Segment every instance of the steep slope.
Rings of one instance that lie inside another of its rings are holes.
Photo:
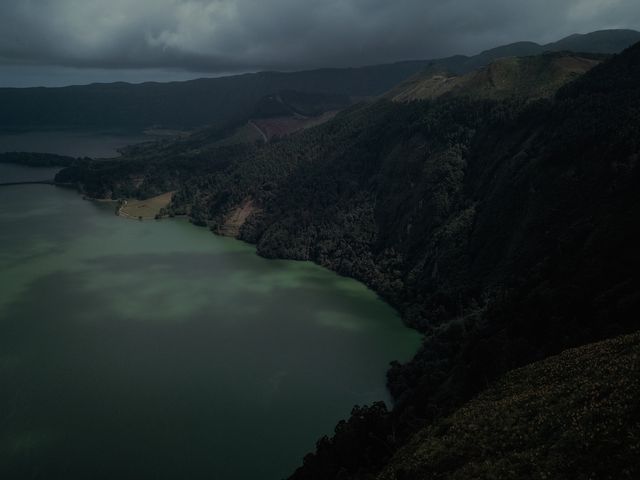
[[[585,34],[575,34],[555,42],[544,45],[540,45],[533,42],[519,42],[491,49],[472,57],[459,56],[432,62],[423,70],[408,78],[385,95],[388,98],[398,101],[433,98],[452,92],[495,98],[518,91],[529,97],[546,96],[553,93],[563,84],[588,70],[605,58],[606,54],[618,53],[640,40],[640,32],[632,30],[603,30]],[[572,55],[567,52],[585,53],[590,51],[591,55]],[[556,55],[538,56],[546,52],[557,52]]]
[[[461,55],[441,59],[412,61],[358,68],[326,69],[288,73],[268,72],[172,83],[148,83],[137,85],[123,83],[101,84],[56,88],[0,89],[0,129],[77,128],[100,128],[141,129],[153,126],[176,128],[190,128],[219,123],[246,121],[255,109],[256,104],[265,97],[288,89],[307,94],[334,95],[360,98],[380,95],[412,75],[427,69],[439,71],[445,70],[460,75],[487,65],[498,58],[538,54],[548,50],[567,50],[579,52],[594,52],[616,53],[640,39],[640,32],[612,30],[585,35],[572,36],[555,44],[541,46],[531,42],[520,42],[492,49],[471,57]]]
[[[439,126],[429,116],[421,122],[431,133],[418,143],[413,132],[396,147],[395,165],[384,173],[394,194],[376,198],[376,241],[393,248],[392,263],[401,292],[395,299],[408,319],[415,318],[429,332],[419,355],[406,367],[397,366],[390,372],[390,385],[400,402],[392,414],[368,410],[361,427],[356,419],[337,431],[333,441],[319,443],[317,451],[292,478],[368,478],[390,458],[389,454],[418,424],[440,418],[502,372],[575,345],[639,328],[640,286],[636,275],[640,262],[636,246],[640,240],[640,227],[629,219],[640,218],[638,157],[640,153],[640,44],[563,88],[552,102],[539,103],[514,114],[505,109],[482,115],[479,123],[467,120],[480,112],[478,105],[455,117],[439,112],[438,118],[448,118],[444,145],[437,145],[434,136]],[[446,112],[456,112],[459,101],[448,100]],[[616,431],[605,442],[619,442]],[[486,126],[490,118],[501,118],[496,125]],[[387,438],[386,447],[381,449],[377,438]],[[613,479],[625,473],[614,468]],[[428,153],[417,156],[421,145]],[[404,175],[389,177],[394,170]]]
[[[631,335],[566,351],[559,355],[509,373],[476,398],[449,416],[423,429],[413,437],[409,444],[394,455],[389,464],[377,478],[383,480],[420,479],[468,479],[489,478],[512,479],[586,479],[591,478],[632,479],[640,476],[640,402],[640,334]]]
[[[581,55],[557,53],[550,53],[542,55],[527,57],[510,57],[497,60],[487,66],[467,74],[458,76],[452,74],[424,72],[413,76],[387,93],[385,97],[395,101],[404,102],[418,100],[434,99],[444,95],[464,95],[481,99],[501,99],[512,97],[535,99],[552,96],[561,86],[585,73],[599,63],[604,58],[593,55]]]

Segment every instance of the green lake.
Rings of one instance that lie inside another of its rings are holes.
[[[86,202],[74,191],[43,185],[0,187],[0,478],[62,479],[280,479],[293,472],[321,435],[330,434],[338,420],[347,417],[353,405],[389,399],[384,378],[390,360],[406,361],[417,351],[421,336],[403,326],[396,312],[361,284],[309,263],[267,260],[256,256],[254,246],[214,235],[183,220],[137,222],[115,216],[113,204]],[[54,171],[0,165],[0,182],[52,177]]]

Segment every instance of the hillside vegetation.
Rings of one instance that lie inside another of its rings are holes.
[[[565,55],[501,62],[488,70],[509,71],[511,90],[499,85],[500,94],[469,95],[463,92],[408,102],[379,101],[352,106],[325,124],[268,144],[215,145],[214,139],[225,130],[210,130],[177,142],[143,148],[119,162],[97,162],[76,165],[59,173],[59,181],[72,182],[91,196],[144,198],[176,190],[166,214],[189,214],[195,222],[256,244],[260,255],[313,261],[366,283],[397,308],[407,323],[425,333],[424,346],[408,365],[394,364],[387,377],[397,405],[390,413],[381,404],[355,409],[351,418],[339,425],[333,438],[321,440],[292,479],[373,479],[418,431],[448,416],[505,372],[575,346],[639,330],[640,299],[640,224],[633,219],[640,218],[640,43],[594,67],[580,77],[548,73],[558,59],[579,58]],[[523,78],[536,88],[521,88]]]
[[[464,75],[458,76],[444,72],[435,73],[427,72],[416,74],[384,96],[394,101],[404,102],[437,98],[444,95],[465,95],[480,99],[502,99],[510,97],[516,97],[534,99],[552,96],[561,86],[585,73],[599,63],[605,57],[592,55],[577,55],[556,53],[530,57],[509,57],[498,60],[488,66]]]
[[[507,374],[484,392],[451,415],[423,429],[413,437],[409,444],[394,455],[389,464],[377,478],[381,480],[426,479],[472,480],[494,478],[505,479],[634,479],[640,476],[640,379],[640,334],[631,335],[566,351],[561,354]]]

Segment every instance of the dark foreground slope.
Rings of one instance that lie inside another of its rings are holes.
[[[391,368],[388,384],[398,403],[391,414],[381,405],[356,409],[351,419],[339,425],[333,439],[323,439],[293,479],[370,478],[381,471],[396,452],[422,427],[448,414],[505,372],[575,346],[640,329],[640,252],[640,168],[640,44],[592,69],[554,94],[547,88],[535,89],[537,100],[520,95],[444,95],[435,99],[405,103],[385,101],[353,107],[325,125],[264,146],[247,145],[230,148],[200,148],[192,138],[188,147],[165,146],[160,155],[78,166],[61,172],[59,181],[74,182],[88,194],[104,196],[140,195],[178,189],[170,211],[187,214],[220,232],[233,232],[256,245],[263,256],[311,260],[367,283],[400,310],[405,320],[425,333],[425,344],[412,363]],[[227,228],[239,209],[248,214],[245,224]]]
[[[631,335],[566,351],[559,355],[509,373],[453,414],[423,429],[404,447],[393,456],[389,464],[377,478],[381,480],[424,479],[526,479],[563,478],[634,479],[640,476],[640,358],[640,334]]]
[[[576,35],[548,45],[539,45],[532,42],[522,42],[492,49],[471,57],[461,55],[442,59],[411,61],[357,68],[327,69],[288,73],[270,72],[196,80],[185,82],[132,84],[118,83],[54,88],[0,89],[0,129],[89,128],[141,129],[156,126],[175,128],[190,128],[219,123],[246,120],[265,96],[291,90],[304,94],[355,97],[364,97],[380,95],[408,77],[426,68],[447,69],[457,74],[466,73],[501,57],[539,54],[545,51],[560,51],[616,53],[640,39],[640,32],[626,30],[609,30],[582,35]]]

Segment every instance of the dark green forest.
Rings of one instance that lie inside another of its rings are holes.
[[[447,417],[507,372],[568,349],[639,329],[640,205],[640,43],[609,59],[547,97],[531,98],[517,94],[496,100],[453,94],[430,100],[396,103],[383,99],[351,106],[327,124],[265,144],[217,145],[227,130],[213,127],[179,142],[142,147],[117,162],[79,162],[59,173],[58,182],[73,183],[89,196],[104,198],[147,197],[171,190],[178,190],[165,215],[188,215],[197,223],[220,233],[231,211],[250,200],[256,209],[239,231],[239,238],[256,245],[260,256],[308,260],[362,281],[399,310],[406,323],[424,333],[424,346],[409,364],[392,364],[387,383],[397,403],[390,413],[382,404],[355,408],[351,418],[337,426],[334,437],[321,439],[292,479],[375,478],[416,432]],[[632,457],[620,460],[627,467]]]

